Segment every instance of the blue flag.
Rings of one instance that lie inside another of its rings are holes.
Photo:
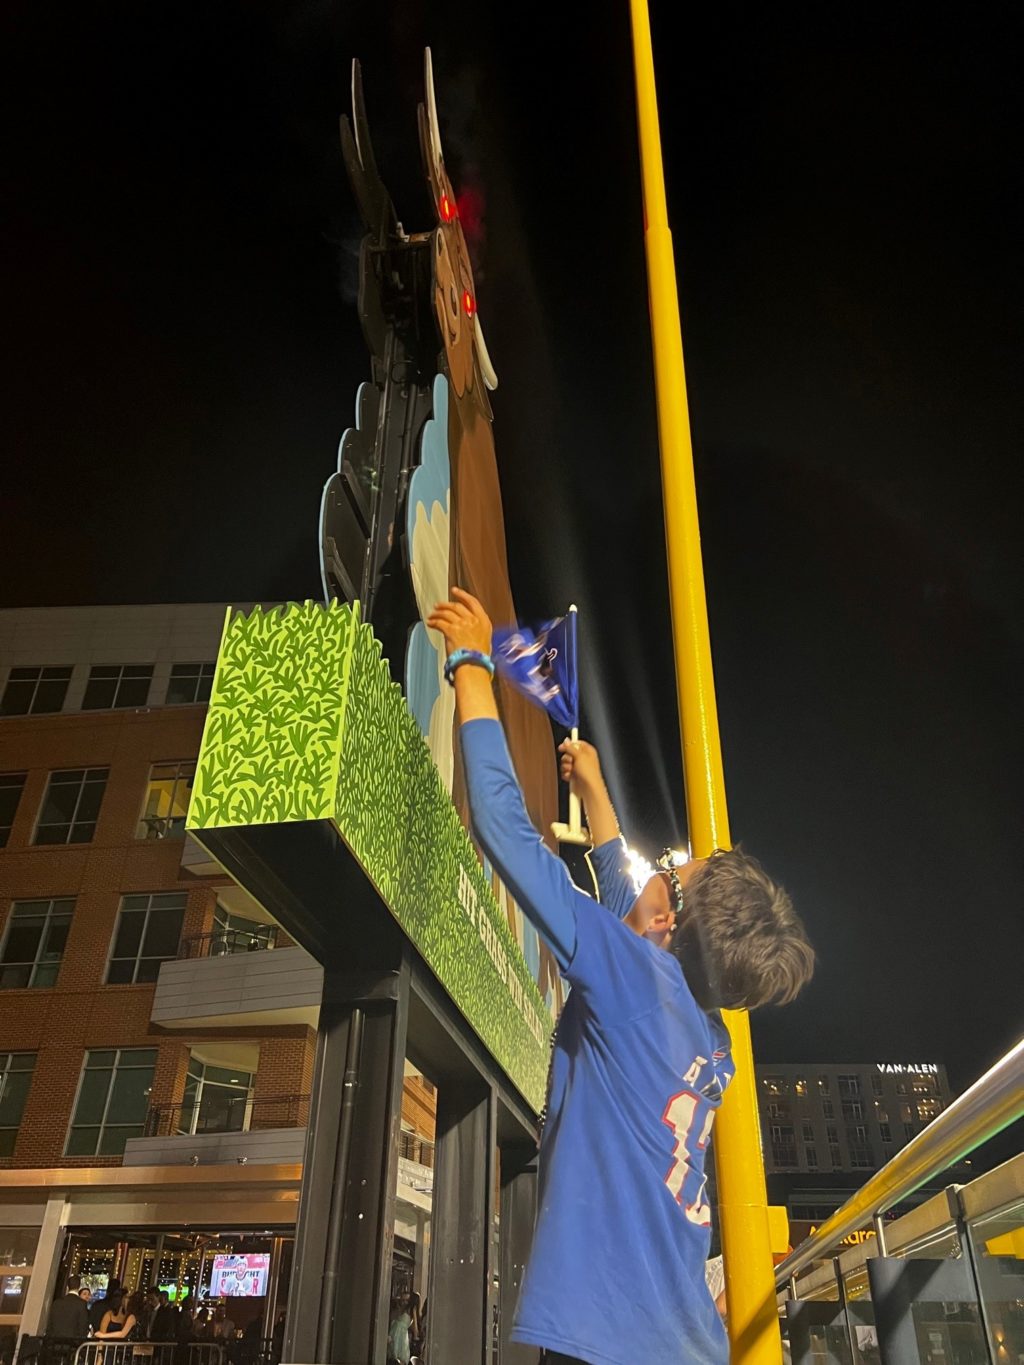
[[[530,700],[544,708],[557,723],[569,729],[578,726],[578,693],[576,613],[574,609],[564,617],[547,622],[535,633],[524,627],[494,629],[492,647],[496,670]]]

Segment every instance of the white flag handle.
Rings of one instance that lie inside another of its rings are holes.
[[[554,835],[560,842],[589,847],[590,841],[589,832],[582,826],[581,805],[579,797],[573,793],[570,787],[569,804],[569,823],[554,822],[551,827]],[[572,727],[570,736],[571,742],[577,742],[579,738],[578,727]],[[568,610],[574,614],[577,610],[574,603]]]

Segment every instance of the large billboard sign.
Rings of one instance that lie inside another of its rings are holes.
[[[551,1017],[416,722],[390,673],[372,629],[360,621],[358,607],[333,603],[329,608],[310,603],[248,613],[228,611],[189,811],[188,830],[199,841],[230,827],[324,820],[336,829],[383,901],[495,1059],[536,1110],[543,1104]]]

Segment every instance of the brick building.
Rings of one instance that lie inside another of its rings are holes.
[[[37,1330],[62,1275],[74,1270],[176,1285],[176,1295],[202,1296],[212,1267],[210,1236],[232,1229],[221,1250],[266,1248],[268,1289],[261,1306],[268,1327],[286,1292],[290,1229],[294,1226],[312,1078],[322,977],[319,966],[185,836],[184,824],[225,609],[210,605],[0,611],[0,1263],[0,1331]],[[421,1283],[429,1217],[433,1127],[433,1087],[410,1072],[403,1111],[404,1192],[399,1190],[396,1232],[413,1281]]]

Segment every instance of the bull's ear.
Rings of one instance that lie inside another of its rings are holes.
[[[382,244],[390,232],[397,229],[397,217],[389,195],[380,177],[375,160],[365,107],[360,65],[354,59],[352,70],[352,124],[344,115],[340,121],[340,135],[343,157],[364,224],[377,243]]]

